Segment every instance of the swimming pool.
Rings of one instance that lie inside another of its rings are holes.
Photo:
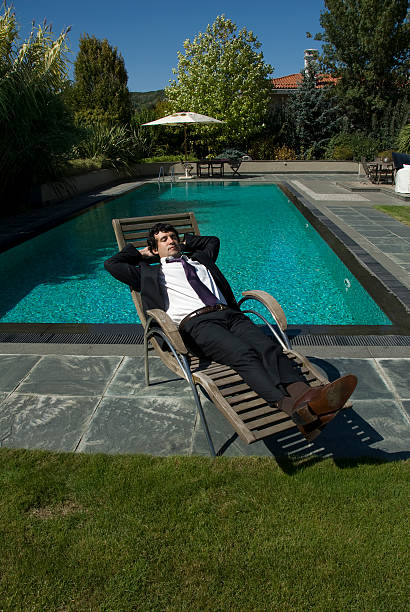
[[[218,235],[221,239],[221,249],[218,262],[238,298],[242,290],[254,288],[264,289],[276,297],[281,304],[290,324],[379,325],[392,323],[338,257],[276,185],[270,184],[255,185],[233,182],[195,183],[158,184],[151,183],[112,201],[108,202],[0,255],[0,270],[3,280],[3,297],[1,301],[0,322],[53,323],[134,323],[137,319],[128,288],[114,280],[103,268],[103,261],[117,250],[111,223],[112,218],[174,213],[184,210],[194,210],[202,235]]]

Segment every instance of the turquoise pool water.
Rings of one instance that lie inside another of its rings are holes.
[[[0,315],[0,322],[87,323],[131,323],[137,320],[128,288],[114,280],[103,268],[103,261],[117,250],[111,223],[111,218],[171,213],[187,210],[194,210],[202,235],[217,235],[222,239],[218,263],[233,287],[234,293],[239,298],[242,290],[254,288],[267,290],[280,302],[291,324],[390,324],[389,320],[355,278],[296,208],[275,185],[247,185],[236,183],[196,183],[148,184],[115,200],[108,202],[0,255],[0,272],[3,285]]]

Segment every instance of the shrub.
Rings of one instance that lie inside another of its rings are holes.
[[[407,154],[410,154],[410,123],[402,128],[399,133],[397,141],[397,147],[399,152]]]
[[[390,148],[389,150],[385,150],[378,153],[378,157],[389,162],[393,161],[392,160],[392,152],[393,152]]]
[[[274,159],[274,152],[277,145],[276,140],[273,136],[269,138],[259,139],[254,141],[251,146],[249,150],[249,155],[254,159],[259,160]]]
[[[347,145],[338,145],[334,147],[333,152],[333,159],[336,160],[352,160],[354,155],[352,146]]]
[[[278,160],[292,160],[297,159],[297,157],[295,151],[285,145],[283,145],[283,146],[275,148],[273,154],[273,159]]]
[[[335,149],[340,146],[351,148],[353,155],[353,159],[358,161],[363,158],[370,160],[377,156],[379,151],[383,149],[385,145],[380,139],[373,138],[359,132],[354,133],[341,133],[332,137],[327,145],[325,154],[327,159],[335,159]]]
[[[225,159],[239,159],[247,155],[247,153],[239,151],[238,149],[228,148],[230,149],[225,149],[222,153],[216,156],[216,158]]]

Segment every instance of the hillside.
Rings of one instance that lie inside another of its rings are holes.
[[[143,108],[150,108],[154,107],[157,102],[165,99],[164,89],[145,92],[130,92],[131,99],[132,105],[135,110],[139,110]]]

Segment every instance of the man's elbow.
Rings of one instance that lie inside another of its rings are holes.
[[[111,267],[112,265],[111,258],[104,261],[104,266],[105,270],[111,273]]]

